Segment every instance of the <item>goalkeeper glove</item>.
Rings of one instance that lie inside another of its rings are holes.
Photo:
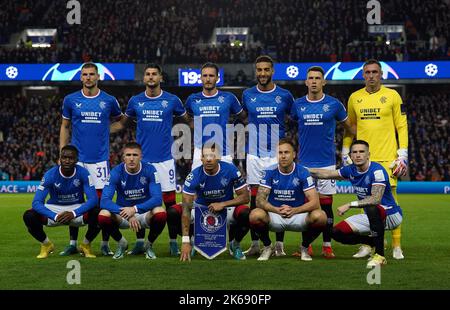
[[[393,169],[393,175],[398,177],[399,176],[405,176],[407,171],[408,165],[408,153],[407,149],[398,149],[397,154],[398,154],[398,158],[391,163],[390,168]]]
[[[347,166],[353,164],[353,163],[350,157],[349,153],[349,149],[345,147],[342,148],[341,157],[342,161],[344,166]]]

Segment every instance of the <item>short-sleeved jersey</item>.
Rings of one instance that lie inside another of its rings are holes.
[[[160,185],[156,170],[152,164],[141,162],[141,166],[138,172],[134,173],[128,172],[124,163],[122,163],[112,169],[110,178],[102,192],[101,207],[116,213],[120,213],[120,207],[127,207],[136,206],[139,213],[144,213],[162,204],[162,194]],[[115,193],[117,193],[116,204],[112,200]]]
[[[149,97],[145,91],[130,99],[125,113],[127,117],[136,119],[137,123],[136,141],[142,146],[143,161],[153,163],[161,162],[172,159],[171,149],[173,142],[173,138],[171,133],[173,122],[173,116],[183,116],[186,112],[181,101],[178,97],[162,90],[160,95],[155,97]]]
[[[228,137],[232,138],[229,143],[233,143],[232,136],[227,131],[226,126],[231,114],[238,114],[242,112],[242,107],[235,95],[229,92],[219,90],[215,95],[209,96],[204,95],[203,92],[195,93],[189,96],[186,101],[186,109],[188,113],[194,117],[194,147],[201,149],[203,144],[209,140],[217,142],[218,144],[222,146],[222,155],[231,155],[229,146],[226,142]]]
[[[84,95],[82,91],[77,91],[66,96],[63,101],[62,112],[62,117],[71,121],[72,129],[71,143],[79,150],[79,161],[85,163],[98,163],[109,159],[109,149],[110,119],[120,116],[122,114],[120,106],[116,98],[101,90],[96,96],[89,97]]]
[[[380,90],[374,93],[368,93],[365,88],[359,90],[351,94],[348,103],[348,113],[351,123],[356,124],[357,135],[357,139],[364,140],[368,142],[370,146],[371,158],[374,161],[394,161],[397,157],[397,151],[399,148],[408,149],[408,133],[406,112],[406,108],[398,92],[387,87],[381,86]],[[396,134],[397,132],[399,144],[397,143]]]
[[[248,112],[248,119],[249,137],[247,141],[246,148],[247,153],[260,157],[276,157],[276,147],[280,138],[285,138],[285,116],[289,115],[294,100],[292,94],[287,90],[275,85],[274,89],[269,91],[260,91],[257,86],[247,89],[243,93],[243,100],[242,98],[243,108]]]
[[[391,187],[389,181],[389,177],[385,169],[378,162],[370,162],[369,167],[365,172],[359,172],[354,164],[340,168],[338,172],[343,178],[348,179],[351,183],[359,200],[363,199],[371,195],[372,185],[378,185],[385,186],[385,190],[381,201],[381,205],[386,211],[388,215],[398,212],[400,208],[397,204],[392,194]]]
[[[45,203],[54,205],[63,206],[78,204],[83,204],[81,207],[75,210],[77,216],[81,215],[85,212],[97,205],[98,201],[95,189],[88,170],[82,167],[77,165],[72,176],[67,177],[62,174],[59,166],[55,166],[46,172],[37,189],[33,202],[33,208],[40,213],[45,215],[53,220],[56,214],[45,207],[43,202],[49,193],[50,197]],[[86,194],[87,200],[85,204],[85,199],[84,194]]]
[[[260,181],[260,186],[262,186],[270,189],[270,193],[267,201],[275,207],[279,207],[284,204],[294,207],[299,207],[305,203],[305,196],[304,192],[315,188],[315,183],[308,170],[303,166],[294,163],[294,167],[291,173],[282,173],[277,166],[274,166],[270,169],[264,171],[264,176]]]
[[[198,195],[195,202],[202,205],[208,205],[215,202],[221,202],[231,200],[233,199],[233,191],[235,191],[247,187],[245,180],[235,165],[221,161],[219,163],[219,171],[214,175],[210,175],[205,172],[203,168],[203,165],[194,169],[186,178],[184,185],[183,192],[192,195]]]
[[[305,96],[296,100],[293,105],[291,111],[291,117],[298,122],[299,162],[303,165],[310,168],[317,168],[330,166],[336,164],[335,155],[336,148],[335,143],[335,132],[336,122],[341,122],[347,120],[347,113],[345,108],[339,100],[331,96],[325,95],[319,100],[315,101],[310,100]]]

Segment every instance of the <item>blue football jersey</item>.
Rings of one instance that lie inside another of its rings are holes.
[[[299,162],[303,165],[310,168],[319,168],[331,166],[336,164],[335,155],[336,146],[335,145],[335,133],[336,121],[341,122],[347,120],[347,113],[344,107],[340,101],[332,96],[324,95],[323,98],[317,101],[311,101],[305,96],[296,100],[293,105],[291,111],[291,116],[298,124]]]
[[[111,170],[110,178],[102,192],[101,203],[101,208],[106,209],[116,214],[120,213],[120,208],[136,206],[138,213],[144,213],[154,208],[162,205],[162,194],[160,185],[156,170],[152,164],[141,162],[141,166],[138,172],[133,174],[127,171],[124,163],[120,164]],[[116,203],[112,200],[116,192],[117,194]]]
[[[184,185],[183,192],[192,195],[198,195],[195,202],[202,205],[208,205],[215,202],[221,202],[231,200],[233,199],[233,190],[235,191],[247,187],[245,180],[235,165],[221,161],[219,163],[219,171],[214,175],[207,175],[202,166],[198,167],[191,172],[186,178]]]
[[[120,116],[122,114],[120,106],[116,98],[100,90],[96,96],[89,97],[84,95],[82,91],[78,91],[68,95],[64,98],[62,110],[62,117],[71,121],[72,127],[72,133],[71,142],[79,151],[79,161],[85,163],[96,163],[109,160],[109,151],[110,119]]]
[[[194,117],[194,147],[201,149],[203,144],[209,140],[213,141],[222,146],[222,155],[231,155],[229,147],[226,142],[227,140],[227,136],[230,136],[230,143],[233,143],[231,132],[227,134],[226,126],[229,120],[230,114],[238,114],[242,111],[242,107],[235,95],[229,92],[219,90],[215,95],[211,96],[204,95],[203,92],[195,93],[189,96],[186,101],[186,109],[188,113]]]
[[[386,187],[381,201],[381,206],[386,210],[386,214],[389,215],[397,212],[401,212],[400,208],[397,204],[394,199],[389,181],[389,176],[383,166],[376,162],[370,162],[369,168],[364,172],[359,172],[354,164],[340,168],[338,172],[343,178],[348,179],[351,183],[359,200],[363,199],[371,195],[372,185],[381,185]]]
[[[98,200],[95,188],[87,169],[77,165],[72,176],[68,177],[63,176],[60,170],[60,166],[56,166],[47,171],[44,175],[34,197],[32,205],[33,209],[45,216],[54,220],[56,215],[57,214],[45,207],[45,203],[61,206],[79,204],[83,204],[74,211],[77,217],[88,211],[98,204]],[[45,202],[45,198],[50,194],[50,198]],[[88,199],[85,201],[84,193]]]
[[[271,189],[270,193],[267,201],[275,207],[279,207],[284,204],[288,205],[291,207],[299,207],[305,203],[305,196],[304,192],[315,188],[315,183],[308,170],[303,166],[294,163],[294,168],[291,173],[287,174],[280,172],[278,166],[274,166],[274,168],[265,171],[263,179],[260,180],[260,186],[266,187]]]
[[[285,116],[289,114],[294,100],[292,94],[287,90],[275,85],[274,89],[270,91],[260,91],[257,86],[247,89],[243,93],[243,108],[248,112],[248,127],[249,136],[246,145],[246,150],[249,154],[261,157],[276,157],[276,148],[280,139],[285,137]]]
[[[137,142],[142,146],[143,161],[154,163],[161,162],[172,159],[171,148],[174,140],[171,133],[173,122],[173,116],[183,116],[186,112],[181,101],[178,97],[168,92],[162,91],[160,95],[155,97],[149,97],[144,91],[130,99],[125,113],[128,117],[136,119],[137,123],[137,131],[136,136]]]

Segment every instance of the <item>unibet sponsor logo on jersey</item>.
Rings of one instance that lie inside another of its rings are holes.
[[[219,199],[225,197],[225,189],[221,189],[217,190],[208,190],[203,192],[203,196],[207,198],[212,200],[217,199]]]
[[[162,122],[162,118],[161,117],[163,113],[163,111],[159,110],[143,110],[142,112],[144,116],[142,120],[143,121],[155,121]]]
[[[141,189],[137,189],[125,190],[124,193],[127,197],[127,199],[132,200],[137,200],[145,198],[145,188],[139,188]]]
[[[78,191],[77,193],[62,195],[58,195],[58,200],[62,203],[77,203],[79,200],[79,195]]]
[[[220,106],[202,106],[200,107],[199,108],[200,112],[202,117],[209,116],[219,116]]]
[[[256,112],[258,113],[257,117],[259,118],[276,117],[275,112],[276,114],[277,109],[278,108],[273,106],[271,107],[256,107]]]
[[[311,125],[323,125],[322,118],[323,120],[323,114],[315,113],[311,114],[305,114],[304,113],[303,118],[305,121],[304,125],[306,126]]]
[[[366,119],[380,119],[380,117],[379,115],[381,111],[381,108],[362,108],[361,107],[360,112],[362,115],[361,119],[363,120]]]
[[[274,193],[275,195],[274,199],[276,200],[285,201],[294,201],[295,199],[294,194],[295,196],[295,190],[288,190],[274,189]]]
[[[361,196],[363,197],[367,196],[368,192],[368,188],[362,187],[354,186],[354,189],[357,196]]]
[[[83,123],[101,123],[100,117],[101,117],[102,112],[96,112],[92,111],[84,112],[82,110],[81,115],[84,118],[80,121]]]

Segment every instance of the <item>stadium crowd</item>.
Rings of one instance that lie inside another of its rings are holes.
[[[44,172],[56,163],[58,156],[58,141],[61,118],[61,111],[62,97],[58,95],[47,97],[34,96],[26,97],[20,93],[4,91],[0,95],[0,100],[2,104],[0,110],[0,180],[38,180],[42,178]],[[408,106],[409,141],[409,178],[413,181],[450,181],[450,126],[449,122],[450,114],[450,91],[439,91],[425,92],[420,90],[410,92],[405,100]],[[120,149],[124,142],[134,140],[135,128],[129,128],[119,133],[111,135],[111,143],[110,160],[113,167],[120,162]],[[181,182],[190,170],[191,161],[182,159],[177,161],[177,179]],[[343,128],[338,125],[336,141],[338,166],[340,163],[340,151],[342,143]],[[337,97],[345,103],[348,98],[348,91],[337,91],[329,94]],[[124,112],[129,96],[123,95],[117,97]],[[288,132],[287,137],[293,137],[295,132]]]
[[[252,62],[259,54],[270,54],[278,61],[288,62],[305,61],[360,61],[373,57],[390,61],[440,59],[450,59],[450,6],[448,0],[414,1],[400,0],[384,1],[381,7],[383,24],[401,24],[406,28],[403,38],[386,43],[388,38],[368,35],[367,13],[366,2],[353,0],[349,1],[312,0],[304,1],[278,0],[264,0],[256,2],[250,0],[218,1],[194,0],[141,1],[127,0],[118,1],[103,0],[81,5],[81,25],[68,25],[64,12],[68,12],[65,1],[31,1],[7,2],[0,12],[0,44],[8,43],[10,34],[21,30],[28,26],[55,28],[59,31],[55,43],[49,48],[29,48],[24,42],[13,48],[0,47],[0,62],[86,62],[94,59],[101,62],[123,62],[146,63],[151,59],[161,63],[202,63],[208,60],[217,63],[237,63]],[[207,45],[215,27],[249,27],[253,42],[250,46],[233,47],[227,42],[213,46]]]

